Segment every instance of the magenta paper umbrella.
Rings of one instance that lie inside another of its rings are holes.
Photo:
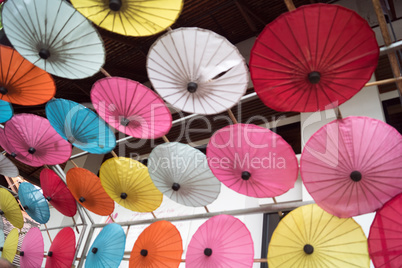
[[[5,134],[7,139],[16,151],[16,155],[20,155],[28,160],[27,164],[32,166],[53,165],[60,164],[66,162],[71,155],[72,149],[72,145],[62,138],[52,127],[47,119],[42,117],[31,114],[19,114],[14,116],[11,120],[6,123],[5,128]]]
[[[138,82],[124,78],[116,77],[108,77],[99,80],[94,84],[91,93],[91,99],[94,106],[100,116],[109,124],[121,132],[134,137],[142,139],[153,139],[161,137],[168,133],[172,125],[172,117],[170,112],[164,102],[155,92]]]
[[[21,246],[20,253],[20,263],[21,267],[33,268],[40,267],[42,263],[43,259],[44,249],[44,243],[43,238],[41,232],[38,228],[34,227],[29,230],[25,236]]]
[[[402,136],[392,127],[381,121],[366,117],[349,117],[344,119],[332,121],[321,128],[309,139],[304,148],[301,158],[301,176],[308,191],[319,206],[328,212],[339,217],[345,218],[372,212],[381,207],[390,199],[402,191]]]
[[[246,226],[241,221],[234,217],[229,215],[219,215],[211,218],[201,225],[193,236],[188,246],[186,256],[186,267],[192,268],[205,267],[234,267],[238,268],[245,267],[252,267],[254,255],[254,244],[250,233]]]
[[[223,128],[217,131],[211,138],[207,147],[207,153],[208,164],[215,176],[228,187],[239,193],[249,196],[261,198],[277,196],[286,192],[293,187],[298,175],[298,163],[294,152],[290,145],[277,134],[265,128],[250,124],[235,124]]]

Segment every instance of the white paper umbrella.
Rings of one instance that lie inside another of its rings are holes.
[[[213,202],[218,196],[220,192],[220,182],[213,174],[208,165],[206,157],[202,152],[186,144],[172,142],[159,145],[153,149],[148,159],[148,167],[149,173],[156,187],[164,194],[174,201],[184,205],[194,207],[205,206]]]
[[[102,39],[89,21],[69,4],[65,1],[61,0],[14,0],[5,2],[2,12],[2,20],[4,29],[8,38],[16,50],[25,58],[37,66],[54,75],[71,79],[76,79],[89,77],[98,72],[104,63],[105,59],[105,52]]]
[[[17,177],[19,174],[17,167],[5,156],[1,154],[0,155],[0,174],[10,177]]]
[[[197,28],[181,28],[168,32],[162,36],[151,46],[147,60],[147,66],[148,76],[156,91],[168,102],[174,106],[186,112],[202,114],[216,114],[224,111],[235,105],[246,91],[248,83],[248,73],[245,61],[235,46],[223,37],[211,31]]]

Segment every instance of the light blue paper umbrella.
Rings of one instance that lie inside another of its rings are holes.
[[[0,100],[0,123],[4,123],[12,118],[13,114],[14,114],[12,106],[10,103],[2,100]]]
[[[24,182],[20,184],[18,193],[21,204],[30,217],[37,222],[41,224],[47,223],[50,217],[50,213],[48,204],[45,198],[41,192],[32,184],[27,182]]]
[[[125,247],[126,237],[123,228],[117,224],[113,223],[105,226],[96,238],[92,245],[86,258],[85,268],[118,268],[123,258]]]
[[[94,112],[88,108],[78,103],[69,100],[61,99],[53,99],[46,104],[46,114],[48,119],[55,130],[65,139],[78,148],[93,154],[105,154],[110,152],[116,145],[116,140],[115,136],[107,124]]]
[[[3,247],[5,240],[4,233],[3,229],[4,231],[4,229],[3,225],[4,226],[2,218],[0,218],[0,247]]]

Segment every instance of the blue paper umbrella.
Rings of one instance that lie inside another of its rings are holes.
[[[85,268],[110,268],[119,267],[120,264],[123,258],[125,247],[126,237],[123,228],[117,224],[113,223],[105,226],[96,238],[92,245],[86,258]]]
[[[11,104],[8,102],[1,100],[0,101],[0,123],[4,123],[9,120],[10,120],[14,113],[13,114],[13,109]]]
[[[90,153],[97,154],[102,154],[109,153],[116,145],[116,140],[115,136],[109,127],[95,112],[80,104],[69,100],[61,99],[53,99],[46,104],[46,114],[48,119],[53,127],[63,138],[67,140],[75,146]]]
[[[41,224],[44,224],[48,222],[50,215],[49,207],[47,202],[45,198],[41,192],[33,185],[27,182],[24,182],[20,184],[18,193],[21,204],[30,217],[37,222]]]

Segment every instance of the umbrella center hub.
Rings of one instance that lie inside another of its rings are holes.
[[[17,155],[15,152],[12,152],[11,155],[14,159]]]
[[[92,248],[91,252],[92,250],[92,253],[96,254],[98,250],[99,249],[95,247],[93,248]]]
[[[355,182],[359,182],[362,178],[362,174],[358,171],[352,171],[350,175],[350,178]]]
[[[308,73],[308,79],[310,83],[315,84],[319,83],[321,78],[321,74],[319,72],[315,71]]]
[[[128,193],[123,193],[125,192],[121,193],[120,197],[122,198],[120,199],[126,199],[128,195],[126,194]]]
[[[4,211],[0,210],[0,215],[4,215]]]
[[[46,60],[47,59],[50,57],[50,51],[48,49],[42,48],[41,48],[39,52],[40,53],[38,53],[41,58]]]
[[[28,151],[30,154],[34,154],[36,151],[36,149],[32,147],[31,146],[28,150]]]
[[[2,86],[1,88],[0,86],[0,94],[5,95],[9,92],[8,91],[7,88],[6,88]]]
[[[85,202],[85,198],[81,196],[79,199],[79,200],[81,203]]]
[[[208,256],[208,257],[212,255],[212,249],[210,248],[205,248],[204,251],[204,255]]]
[[[141,255],[145,257],[148,255],[148,251],[146,249],[142,249],[140,252]]]
[[[122,5],[122,4],[121,0],[110,0],[109,3],[109,7],[111,10],[116,12],[120,10]]]
[[[127,127],[130,122],[130,120],[124,117],[123,117],[120,122],[121,125]]]
[[[173,183],[172,188],[174,191],[178,191],[180,188],[180,184],[178,183]]]
[[[187,84],[187,88],[188,92],[193,93],[195,93],[197,91],[198,85],[198,84],[194,82],[190,82]]]
[[[26,205],[22,207],[26,210],[27,210],[30,208]]]
[[[0,251],[2,252],[3,251],[3,247],[0,247]]]
[[[49,257],[52,257],[53,253],[54,252],[49,251],[48,254]]]
[[[303,249],[304,252],[309,255],[313,253],[314,251],[314,247],[312,245],[308,244],[306,244]]]
[[[24,251],[20,251],[20,255],[19,253],[20,256],[24,256]]]
[[[53,199],[49,196],[47,196],[46,199],[47,201],[51,201]]]
[[[241,178],[244,180],[249,180],[251,176],[251,173],[247,171],[243,171],[241,175]]]

